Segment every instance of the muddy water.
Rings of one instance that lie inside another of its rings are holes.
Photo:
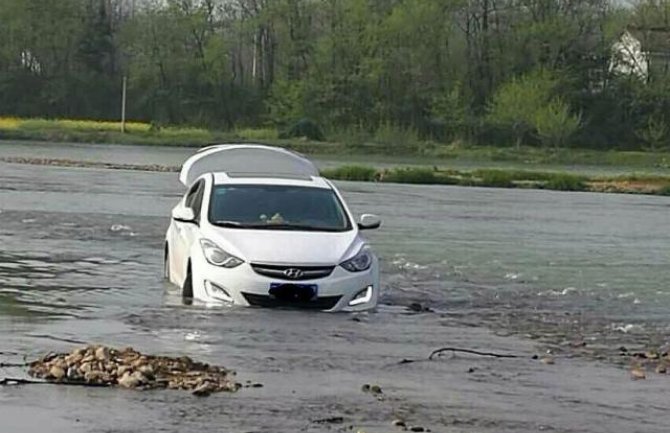
[[[648,381],[631,382],[610,351],[623,343],[633,349],[668,344],[670,300],[670,229],[670,201],[664,198],[483,189],[342,183],[341,187],[354,211],[383,214],[386,227],[370,236],[383,261],[383,304],[377,313],[357,316],[249,309],[210,309],[182,306],[173,290],[161,281],[161,245],[169,210],[182,192],[174,174],[40,167],[0,163],[0,362],[10,362],[83,343],[96,342],[122,346],[133,345],[146,352],[187,355],[236,369],[241,380],[260,381],[266,387],[202,399],[178,392],[125,392],[116,390],[38,386],[0,388],[0,432],[88,431],[111,432],[241,432],[348,431],[350,427],[368,432],[395,431],[390,422],[397,416],[437,432],[666,432],[670,419],[665,402],[669,378],[651,375]],[[443,345],[521,355],[521,359],[490,359],[463,355],[399,365],[400,359],[424,359],[430,351]],[[364,382],[381,384],[386,399],[380,402],[359,390]],[[557,355],[556,365],[544,365],[530,357],[549,348]],[[435,313],[413,314],[404,307],[415,300],[433,308]],[[567,349],[575,340],[597,349],[583,356]],[[2,368],[0,377],[24,375],[22,369]],[[342,423],[318,423],[328,417],[342,417]]]

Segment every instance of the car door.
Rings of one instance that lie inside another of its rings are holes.
[[[193,185],[186,194],[180,205],[186,207],[191,208],[195,217],[195,222],[186,222],[173,220],[174,228],[174,236],[171,256],[172,261],[170,264],[176,273],[177,281],[183,282],[186,276],[186,271],[192,245],[198,239],[199,231],[199,224],[201,217],[201,210],[205,187],[205,180],[200,180]]]

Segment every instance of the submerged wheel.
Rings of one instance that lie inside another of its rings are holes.
[[[169,257],[169,253],[167,248],[166,246],[164,257],[164,278],[165,280],[170,281],[170,274]]]
[[[182,297],[185,298],[189,299],[193,298],[193,292],[192,275],[190,263],[189,263],[185,280],[182,289]]]

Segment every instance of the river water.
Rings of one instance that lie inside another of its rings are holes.
[[[630,350],[665,349],[670,342],[670,198],[538,191],[352,183],[338,184],[355,213],[374,212],[384,217],[384,228],[369,235],[382,260],[383,293],[379,312],[355,316],[251,309],[209,309],[183,306],[175,292],[162,281],[162,242],[170,210],[182,193],[175,174],[23,165],[0,163],[0,362],[11,362],[86,343],[131,345],[143,351],[187,355],[236,369],[241,380],[261,381],[266,387],[202,400],[180,392],[125,392],[115,390],[34,386],[0,388],[0,432],[85,431],[117,432],[214,431],[394,431],[390,421],[397,416],[437,432],[667,432],[670,418],[665,401],[670,378],[653,374],[645,381],[630,381],[617,352],[623,344]],[[174,150],[129,148],[125,152],[77,147],[80,159],[161,164],[179,158]],[[521,359],[507,360],[459,356],[399,365],[401,359],[422,359],[441,345],[517,354]],[[379,383],[385,390],[384,402],[359,391],[363,383]],[[542,365],[531,356],[549,351],[556,357],[556,365]],[[434,312],[414,314],[405,307],[417,301]],[[33,150],[12,146],[6,155],[36,156]],[[1,368],[0,376],[23,377],[23,369]],[[343,418],[336,424],[316,422],[334,416]]]

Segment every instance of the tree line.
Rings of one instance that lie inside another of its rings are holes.
[[[630,6],[607,0],[53,0],[3,0],[0,4],[0,115],[118,119],[122,79],[128,77],[128,117],[157,125],[188,124],[225,130],[242,127],[285,127],[307,118],[325,130],[327,138],[390,135],[447,143],[639,149],[665,147],[670,137],[670,78],[663,54],[670,58],[670,45],[664,46],[670,34],[670,0],[640,0]],[[647,75],[624,74],[612,66],[618,54],[612,48],[626,29],[636,29],[647,51],[656,53]]]

